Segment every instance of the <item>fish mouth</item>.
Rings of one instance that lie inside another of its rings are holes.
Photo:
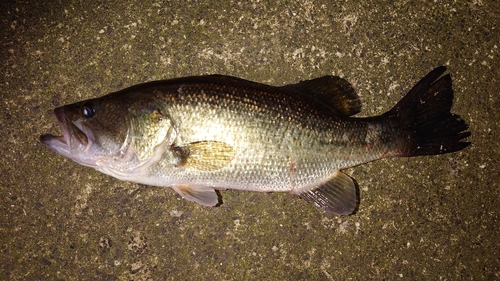
[[[50,149],[55,151],[60,154],[84,165],[93,165],[96,161],[89,161],[88,157],[84,157],[88,152],[93,143],[93,135],[89,127],[79,121],[74,122],[68,119],[62,106],[53,110],[57,118],[59,126],[63,135],[57,136],[50,134],[45,134],[40,136],[40,141]]]

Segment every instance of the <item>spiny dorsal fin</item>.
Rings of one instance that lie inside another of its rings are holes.
[[[325,211],[333,213],[337,215],[350,215],[356,210],[358,198],[356,187],[352,178],[345,174],[337,170],[327,181],[312,189],[301,192],[298,196],[310,203]]]
[[[202,141],[198,142],[195,142],[180,146],[176,146],[171,148],[177,160],[176,166],[194,169],[202,171],[212,171],[220,169],[229,164],[233,159],[235,155],[235,151],[230,145],[223,142],[213,141]]]
[[[338,116],[345,117],[355,115],[361,111],[361,101],[350,83],[346,80],[337,76],[324,76],[319,78],[298,82],[300,83],[287,85],[282,87],[283,88],[294,91],[313,98],[329,106]]]

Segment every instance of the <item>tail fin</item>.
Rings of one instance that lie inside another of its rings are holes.
[[[392,109],[387,113],[391,116],[395,115],[399,117],[405,129],[411,132],[411,140],[406,148],[403,156],[410,157],[410,156],[431,155],[449,153],[461,150],[470,145],[470,142],[464,142],[461,140],[471,135],[471,132],[464,132],[468,127],[464,120],[457,115],[450,113],[453,101],[453,94],[451,78],[449,74],[439,78],[445,71],[447,67],[441,66],[436,68],[419,81],[401,101]]]

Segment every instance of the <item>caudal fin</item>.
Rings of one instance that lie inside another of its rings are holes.
[[[453,94],[451,78],[449,74],[439,78],[445,71],[447,67],[441,66],[433,70],[418,82],[410,91],[388,114],[392,116],[396,115],[400,118],[404,129],[410,132],[410,140],[402,156],[411,157],[409,156],[432,155],[449,153],[461,150],[470,145],[470,142],[465,142],[461,140],[471,135],[471,133],[466,131],[468,127],[464,120],[458,115],[450,113],[453,102]]]

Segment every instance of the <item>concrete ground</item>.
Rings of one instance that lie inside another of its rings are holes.
[[[500,208],[499,142],[500,138],[499,1],[366,1],[139,1],[50,1],[2,1],[0,20],[1,66],[0,111],[1,148],[0,169],[0,280],[449,280],[491,280],[500,278],[499,214]],[[275,85],[281,85],[330,74],[346,77],[357,90],[363,101],[362,116],[376,115],[388,110],[425,74],[438,65],[446,65],[454,81],[455,101],[453,112],[461,115],[470,126],[472,146],[458,153],[439,156],[382,160],[346,170],[360,185],[361,203],[357,214],[339,218],[326,215],[306,202],[286,194],[266,194],[232,191],[223,191],[224,205],[211,209],[180,199],[171,189],[147,187],[119,181],[66,159],[45,148],[38,140],[40,134],[60,132],[50,111],[57,106],[99,96],[140,82],[191,75],[213,73],[227,74]]]

